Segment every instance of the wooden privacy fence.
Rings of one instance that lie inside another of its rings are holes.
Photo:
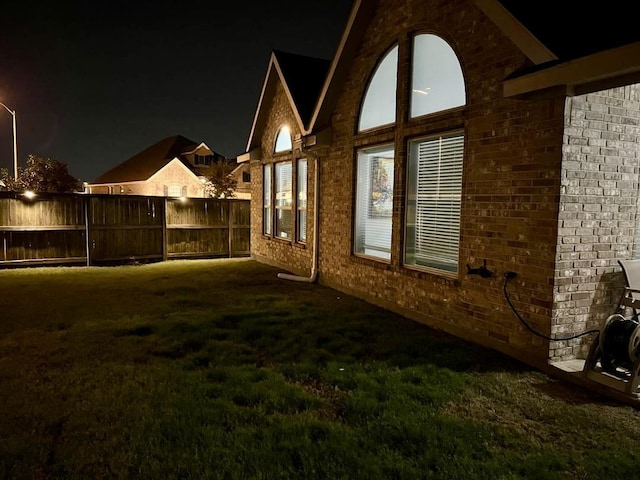
[[[206,258],[248,256],[250,252],[250,200],[189,198],[185,199],[120,195],[68,194],[39,194],[32,199],[14,192],[0,192],[0,266],[80,264],[93,265],[187,258]]]

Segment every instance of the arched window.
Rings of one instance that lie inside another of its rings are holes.
[[[292,150],[292,142],[289,127],[283,125],[278,132],[276,139],[274,151],[276,153],[290,151]]]
[[[379,64],[371,79],[364,97],[360,114],[358,131],[370,129],[376,127],[394,123],[396,114],[397,60],[398,62],[398,49],[395,45],[385,56]]]
[[[412,86],[410,112],[412,118],[464,105],[466,101],[464,77],[457,56],[449,45],[441,38],[432,34],[418,34],[414,38],[412,65]]]

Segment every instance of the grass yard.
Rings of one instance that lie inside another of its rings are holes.
[[[630,479],[640,477],[640,412],[554,380],[500,354],[464,342],[325,287],[277,279],[278,270],[247,259],[176,261],[139,266],[92,268],[42,268],[0,271],[0,479],[473,479]]]

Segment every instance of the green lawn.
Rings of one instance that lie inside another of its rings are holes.
[[[246,259],[235,260],[175,261],[139,266],[92,268],[43,268],[0,271],[0,479],[9,479],[419,479],[631,479],[640,477],[640,414],[636,410],[557,381],[497,353],[464,342],[325,287],[277,279],[278,270]]]

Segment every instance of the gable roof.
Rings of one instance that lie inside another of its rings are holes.
[[[200,175],[197,171],[185,158],[183,154],[192,152],[202,145],[180,135],[168,137],[158,142],[138,153],[129,159],[104,173],[91,183],[113,183],[139,181],[143,181],[149,178],[173,159],[178,158],[188,168],[195,174]]]
[[[289,53],[277,50],[274,50],[274,54],[284,78],[287,86],[292,98],[295,109],[297,110],[304,125],[309,121],[327,74],[330,62],[329,60]]]
[[[568,95],[581,94],[640,82],[640,30],[626,0],[611,0],[605,8],[588,7],[558,0],[538,0],[531,2],[520,0],[472,0],[522,52],[532,64],[505,79],[503,87],[505,96],[525,95],[549,89],[561,89]],[[273,94],[276,75],[280,76],[304,136],[328,125],[344,79],[357,52],[362,38],[379,0],[354,0],[352,9],[334,57],[329,67],[308,122],[299,114],[276,55],[272,54],[246,151],[256,147],[266,119],[262,109]],[[307,90],[307,100],[313,97],[315,86]]]
[[[259,139],[266,123],[266,112],[271,102],[278,80],[282,84],[300,130],[304,132],[306,126],[310,120],[321,89],[324,84],[330,62],[329,60],[274,50],[271,55],[265,79],[255,115],[247,146],[247,151],[259,145]]]

